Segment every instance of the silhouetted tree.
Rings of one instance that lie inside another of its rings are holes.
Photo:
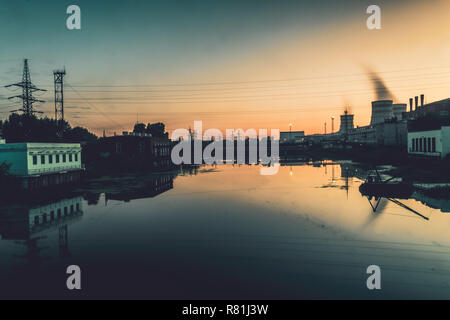
[[[165,127],[164,123],[159,122],[157,123],[148,123],[147,126],[143,123],[136,123],[134,127],[133,132],[138,133],[145,133],[150,134],[154,137],[167,137],[168,135],[165,131]]]
[[[71,128],[70,124],[65,121],[61,124],[60,124],[55,120],[47,117],[43,118],[38,118],[35,116],[30,116],[13,113],[9,117],[9,119],[1,122],[1,128],[3,137],[10,143],[17,142],[75,142],[92,141],[97,139],[97,137],[86,129],[79,127]],[[62,126],[63,137],[57,135],[59,125]]]
[[[146,133],[146,127],[144,123],[136,123],[134,127],[133,132],[138,133]]]

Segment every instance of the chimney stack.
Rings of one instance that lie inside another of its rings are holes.
[[[414,111],[413,110],[413,98],[410,98],[409,100],[410,108],[410,112]]]
[[[424,94],[422,94],[420,95],[421,103],[421,107],[425,106],[424,105]]]
[[[418,96],[415,96],[415,108],[417,111],[418,107]]]

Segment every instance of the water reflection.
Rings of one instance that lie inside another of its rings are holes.
[[[382,198],[375,213],[358,189],[371,169],[351,162],[315,161],[299,161],[282,164],[276,176],[262,176],[257,165],[231,165],[192,167],[166,174],[133,174],[89,179],[74,195],[40,204],[18,204],[0,207],[0,276],[2,280],[0,296],[33,297],[73,297],[64,289],[65,267],[69,264],[79,264],[87,278],[82,294],[86,298],[216,299],[265,298],[372,298],[365,286],[367,265],[379,264],[383,271],[383,290],[377,297],[385,298],[450,297],[450,216],[443,213],[446,201],[435,202],[413,193],[411,199],[401,200],[405,205],[431,218],[425,221],[404,208]],[[31,290],[29,273],[36,282]],[[387,168],[379,168],[382,175],[388,172]]]
[[[41,252],[47,248],[39,245],[39,240],[45,239],[48,232],[54,230],[58,230],[59,235],[58,240],[59,256],[63,258],[70,256],[68,238],[68,226],[78,221],[83,216],[82,203],[82,196],[74,197],[37,205],[24,205],[4,206],[0,207],[0,235],[2,240],[14,240],[19,244],[26,248],[25,254],[14,254],[15,257],[22,258],[33,264],[42,260]]]

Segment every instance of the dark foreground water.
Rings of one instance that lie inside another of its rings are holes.
[[[358,188],[367,172],[348,163],[283,165],[276,176],[262,176],[257,166],[232,166],[202,167],[191,173],[151,176],[136,176],[97,179],[66,198],[40,204],[7,206],[0,207],[0,298],[83,298],[228,299],[374,298],[450,298],[450,213],[450,203],[445,200],[428,198],[418,194],[402,203],[428,217],[428,222],[401,206],[382,198],[375,213]],[[72,264],[80,266],[82,274],[82,291],[69,291],[66,287],[66,267]],[[373,264],[381,267],[381,290],[369,291],[366,286],[366,268]]]

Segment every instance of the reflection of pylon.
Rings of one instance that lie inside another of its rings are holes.
[[[27,59],[24,59],[24,67],[23,71],[22,82],[12,84],[5,86],[6,88],[14,86],[22,88],[22,95],[18,95],[7,98],[9,99],[18,98],[22,99],[23,103],[22,109],[14,110],[11,112],[22,111],[26,115],[30,116],[34,113],[41,113],[43,112],[33,110],[33,103],[38,102],[44,102],[43,100],[39,100],[33,97],[32,93],[36,91],[45,91],[47,90],[37,88],[36,86],[31,83],[30,73],[29,72],[28,63]]]
[[[66,257],[70,256],[69,250],[68,247],[68,229],[67,225],[64,225],[59,228],[59,253],[60,257]]]
[[[54,80],[55,100],[55,120],[57,121],[58,129],[58,135],[62,135],[64,119],[64,107],[63,84],[63,78],[65,74],[65,70],[56,70],[53,72],[54,76]]]

